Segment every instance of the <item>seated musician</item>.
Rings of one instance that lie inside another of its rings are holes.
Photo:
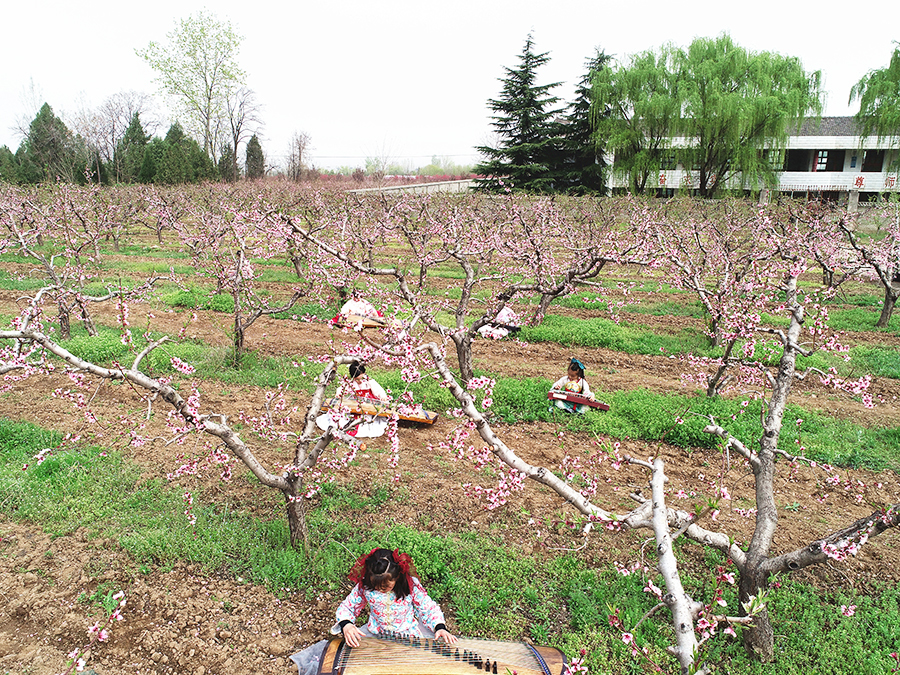
[[[336,394],[338,398],[345,397],[364,403],[378,404],[390,402],[390,398],[381,385],[367,375],[365,365],[355,361],[349,365],[349,380],[339,388]],[[317,416],[316,423],[320,429],[325,430],[333,426],[344,428],[352,421],[360,419],[359,423],[346,433],[359,438],[367,437],[372,438],[381,436],[385,432],[388,422],[387,418],[370,415],[339,415],[335,413],[327,412]]]
[[[562,377],[551,386],[551,390],[559,390],[578,394],[591,400],[595,400],[595,396],[590,390],[588,383],[584,378],[585,365],[578,359],[573,357],[570,361],[566,376]],[[551,411],[554,405],[559,408],[571,413],[584,414],[590,407],[586,405],[557,399],[550,406]]]
[[[515,312],[506,305],[497,314],[493,321],[480,327],[477,332],[483,337],[493,339],[501,339],[511,333],[514,333],[520,330],[519,320]]]
[[[458,638],[446,630],[442,610],[427,594],[417,576],[410,557],[397,551],[379,548],[359,557],[347,576],[354,585],[353,589],[336,611],[336,622],[329,631],[334,635],[341,635],[350,647],[359,647],[361,638],[388,631],[414,636],[438,639],[450,644],[458,643]],[[327,647],[327,641],[322,640],[289,657],[297,665],[299,675],[318,675],[321,658]],[[367,607],[369,619],[361,628],[355,625],[356,620]]]
[[[446,629],[442,610],[428,595],[417,577],[410,556],[379,547],[359,558],[347,576],[356,585],[338,608],[336,614],[337,622],[331,629],[332,634],[341,634],[351,647],[359,646],[360,638],[384,632],[392,632],[441,640],[449,644],[457,643],[457,638]],[[360,628],[355,625],[356,618],[368,607],[368,621]]]
[[[339,314],[330,320],[330,324],[341,325],[345,324],[347,317],[351,316],[379,319],[383,318],[383,313],[377,309],[373,304],[362,298],[361,292],[355,288],[351,293],[350,299],[341,307]]]

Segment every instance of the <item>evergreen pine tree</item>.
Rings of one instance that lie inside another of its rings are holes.
[[[0,147],[0,181],[11,183],[17,183],[20,181],[19,172],[19,166],[15,156],[7,146],[4,145]]]
[[[247,179],[259,179],[265,176],[265,159],[261,145],[257,136],[254,134],[248,142],[246,148],[245,171]]]
[[[144,153],[151,136],[145,134],[137,112],[135,112],[123,137],[117,145],[114,157],[114,162],[117,181],[130,183],[138,180],[144,163]]]
[[[234,182],[239,178],[236,174],[236,164],[234,155],[234,151],[230,143],[226,143],[222,149],[218,164],[218,172],[224,182]]]
[[[182,127],[178,122],[174,122],[170,127],[164,139],[165,148],[158,163],[154,178],[154,182],[171,185],[190,182],[192,178],[191,172],[186,151],[186,137]]]
[[[559,163],[558,157],[561,127],[556,119],[561,110],[554,108],[559,99],[548,94],[559,83],[536,85],[536,70],[550,60],[546,53],[534,54],[532,35],[528,34],[517,68],[507,68],[500,98],[489,100],[488,105],[494,112],[492,125],[500,137],[499,148],[483,146],[476,148],[489,159],[475,167],[475,172],[486,177],[475,181],[479,188],[488,191],[502,190],[500,182],[511,189],[538,192],[549,192],[555,190],[553,170]]]
[[[607,67],[611,57],[598,49],[594,56],[586,61],[586,72],[576,88],[576,97],[566,117],[561,157],[562,165],[558,168],[559,190],[576,194],[606,194],[606,189],[602,142],[597,136],[597,121],[609,113],[592,106],[592,85],[595,73]]]
[[[56,117],[48,103],[44,104],[30,125],[29,131],[20,149],[23,153],[19,160],[23,170],[22,177],[28,182],[55,181],[58,177],[68,181],[76,180],[76,156],[73,135],[63,122]]]
[[[144,183],[158,183],[163,181],[157,176],[164,155],[167,147],[165,141],[159,138],[153,138],[147,145],[144,150],[141,167],[137,177],[139,182]]]

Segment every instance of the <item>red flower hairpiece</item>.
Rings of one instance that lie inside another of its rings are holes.
[[[411,559],[409,555],[404,553],[400,554],[399,549],[395,549],[393,553],[394,558],[404,574],[408,576],[410,572]]]
[[[364,581],[366,566],[366,561],[378,548],[374,548],[368,553],[360,556],[353,565],[348,573],[348,579],[354,584],[360,584]]]
[[[359,584],[363,584],[366,572],[366,563],[369,557],[373,555],[379,548],[374,548],[368,553],[360,556],[353,565],[348,573],[348,578],[354,585]],[[405,553],[400,553],[399,549],[395,549],[392,554],[395,563],[399,566],[402,573],[411,579],[408,581],[412,584],[411,577],[416,575],[415,569],[410,556]]]

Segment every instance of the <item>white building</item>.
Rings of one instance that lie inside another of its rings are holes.
[[[777,174],[777,185],[772,190],[797,197],[807,196],[842,202],[854,210],[858,201],[867,201],[880,193],[900,191],[896,170],[888,170],[895,165],[900,146],[900,138],[871,136],[861,140],[853,117],[824,117],[805,121],[798,133],[788,138],[782,171]],[[672,169],[659,171],[655,186],[662,195],[670,195],[679,191],[695,189],[699,182],[699,172],[688,170],[680,164]],[[727,180],[727,189],[750,191],[751,186],[743,184],[739,174]],[[627,177],[614,173],[609,185],[614,188],[626,188]],[[685,138],[673,139],[674,146],[684,143]],[[767,198],[767,191],[763,189],[761,199]]]

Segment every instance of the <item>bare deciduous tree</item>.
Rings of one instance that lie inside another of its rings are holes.
[[[287,157],[287,163],[286,172],[288,179],[297,182],[302,180],[306,166],[307,154],[310,148],[311,138],[306,132],[295,132],[292,137]]]

